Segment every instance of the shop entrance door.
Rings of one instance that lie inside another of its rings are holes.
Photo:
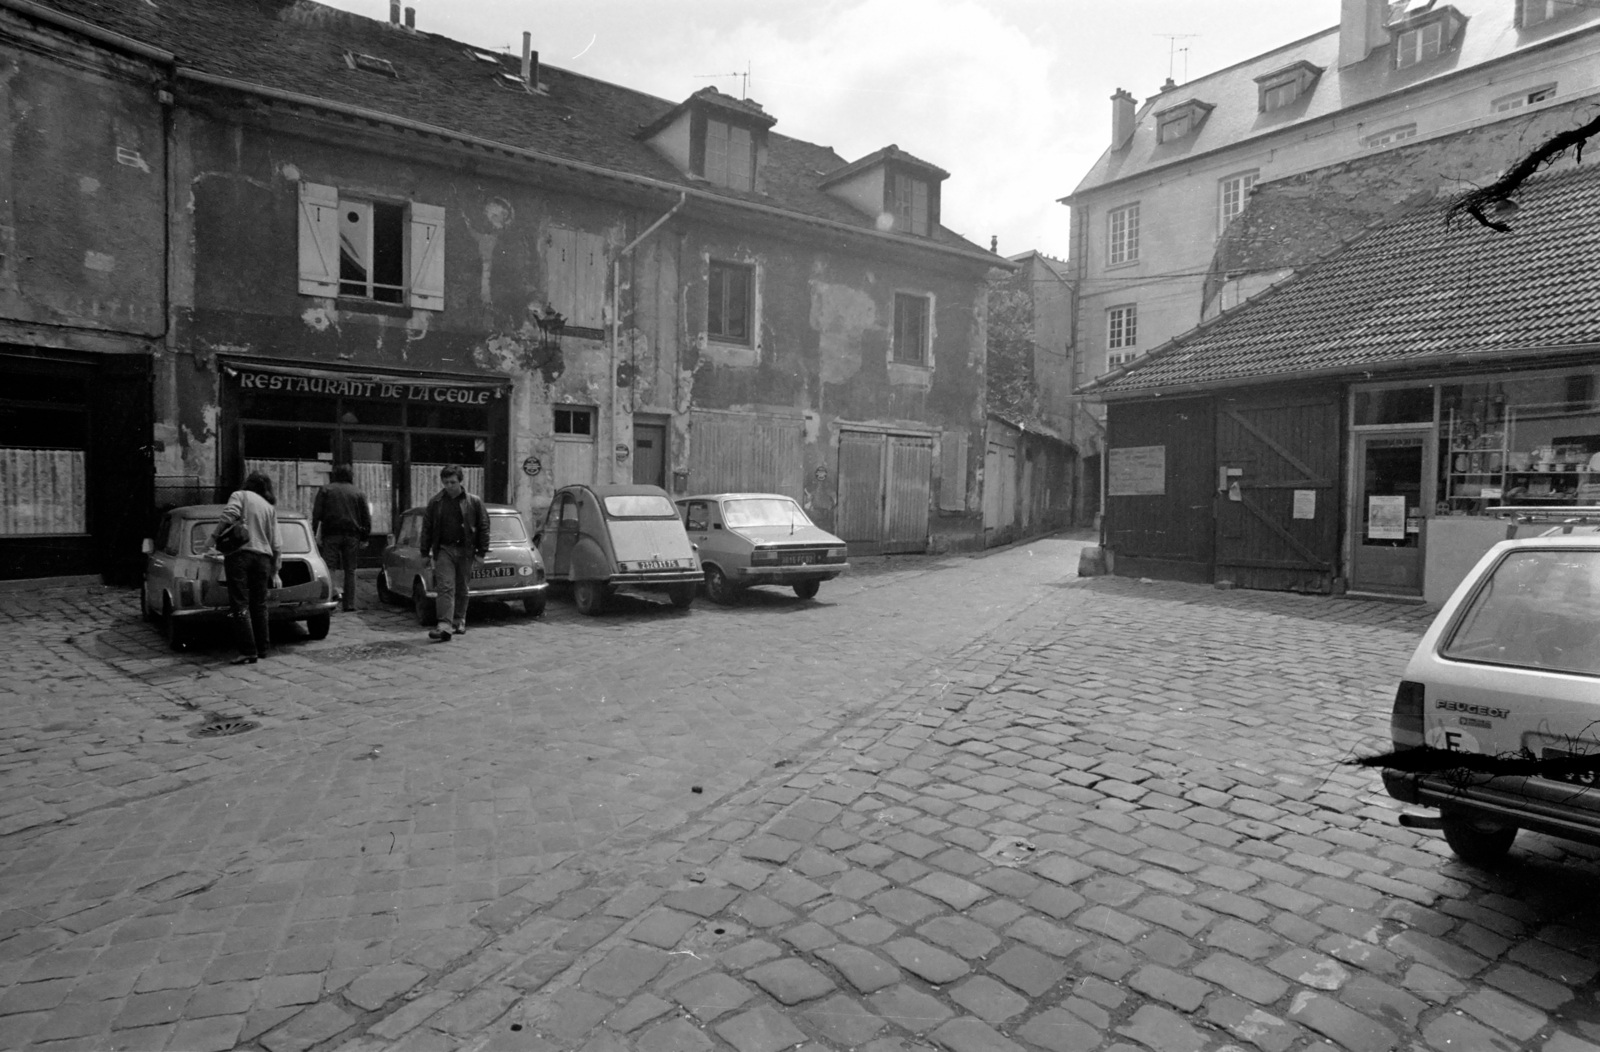
[[[1351,590],[1402,595],[1422,595],[1422,502],[1429,431],[1356,434],[1353,460],[1356,498],[1350,511],[1354,556],[1350,579]]]
[[[405,497],[398,484],[402,477],[397,468],[403,447],[402,437],[394,434],[345,431],[344,436],[344,459],[351,467],[354,484],[366,495],[372,520],[372,534],[362,554],[362,561],[377,560],[388,543],[403,506],[401,502]]]

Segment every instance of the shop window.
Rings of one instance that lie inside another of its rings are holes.
[[[30,377],[8,377],[6,397],[0,397],[0,536],[76,535],[87,533],[87,454],[89,423],[81,384]],[[50,386],[77,391],[77,405],[64,401],[65,390],[49,391]]]
[[[410,465],[409,478],[411,497],[413,504],[425,503],[442,489],[440,474],[444,467],[454,464],[463,468],[463,484],[467,491],[480,497],[484,495],[487,442],[484,436],[414,434],[410,438]]]
[[[929,298],[924,295],[897,293],[895,298],[894,326],[892,356],[894,362],[917,365],[927,365],[928,355],[930,305]]]
[[[317,423],[334,423],[337,407],[333,398],[263,392],[246,390],[241,392],[239,414],[242,419],[252,420]]]
[[[397,401],[363,400],[345,398],[339,401],[339,422],[347,426],[400,426],[403,421],[403,403]]]
[[[327,471],[333,461],[334,429],[305,426],[277,426],[246,424],[242,429],[244,472],[260,471],[271,478],[280,511],[310,515],[317,490],[327,481]]]
[[[1108,215],[1108,242],[1107,265],[1112,266],[1138,261],[1139,255],[1140,227],[1140,205],[1135,203],[1111,211]]]
[[[715,340],[749,345],[752,338],[754,268],[749,265],[730,263],[714,260],[710,262],[707,301],[707,335]]]
[[[436,310],[444,307],[444,209],[416,202],[390,202],[342,196],[335,187],[303,182],[300,186],[299,246],[299,291],[305,295],[342,298]]]
[[[436,430],[481,431],[485,426],[483,410],[467,407],[444,405],[433,403],[410,402],[407,411],[408,426]]]

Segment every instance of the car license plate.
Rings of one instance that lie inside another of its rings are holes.
[[[515,576],[517,571],[516,567],[507,565],[485,566],[475,569],[471,575],[472,579],[506,577]]]
[[[653,559],[627,562],[622,563],[624,570],[630,571],[649,571],[678,569],[683,565],[688,565],[685,560]]]

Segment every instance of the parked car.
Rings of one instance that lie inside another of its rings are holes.
[[[795,501],[786,495],[761,493],[724,493],[686,497],[677,501],[688,534],[697,547],[704,570],[705,592],[715,603],[732,604],[743,590],[754,585],[789,585],[800,599],[812,599],[822,584],[849,568],[847,543],[814,525]]]
[[[225,505],[214,504],[177,507],[163,515],[154,537],[144,540],[145,566],[140,606],[146,619],[158,623],[170,644],[177,649],[189,638],[191,629],[202,622],[221,623],[230,615],[223,555],[212,548],[211,539]],[[329,633],[332,613],[339,603],[329,570],[314,546],[309,520],[301,515],[280,511],[277,516],[282,587],[270,589],[266,601],[270,621],[303,620],[312,639],[324,639]]]
[[[598,615],[609,596],[622,587],[665,591],[674,607],[689,608],[696,594],[702,575],[701,565],[667,492],[655,486],[573,484],[558,489],[535,540],[553,582],[570,582],[578,610],[586,615]]]
[[[1454,853],[1468,863],[1491,864],[1509,849],[1520,828],[1600,846],[1600,728],[1600,533],[1568,527],[1541,536],[1502,541],[1486,554],[1452,594],[1417,647],[1397,691],[1392,715],[1393,765],[1383,773],[1388,794],[1402,802],[1440,809],[1437,821]],[[1407,825],[1434,825],[1432,817],[1404,816]],[[1419,748],[1465,754],[1457,766],[1452,759]]]
[[[543,560],[531,541],[519,511],[513,506],[487,503],[491,539],[488,555],[475,568],[469,583],[469,601],[486,599],[510,603],[520,601],[528,615],[538,617],[545,609],[548,586]],[[402,514],[393,542],[383,550],[376,588],[382,602],[411,602],[419,625],[431,626],[436,620],[436,592],[432,571],[420,549],[421,529],[426,507],[415,507]]]

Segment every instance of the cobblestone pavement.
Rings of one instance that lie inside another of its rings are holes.
[[[595,622],[556,602],[547,624],[490,616],[449,647],[421,647],[399,612],[366,612],[321,644],[287,643],[269,665],[218,671],[218,655],[162,655],[116,593],[57,602],[45,619],[10,618],[18,648],[0,763],[0,1047],[531,1050],[976,1050],[1507,1049],[1578,1052],[1600,1048],[1598,854],[1524,833],[1508,866],[1490,874],[1453,863],[1437,834],[1401,829],[1375,775],[1336,762],[1385,741],[1392,685],[1428,617],[1413,607],[1072,576],[1079,543],[1053,539],[980,559],[909,560],[827,586],[815,605],[764,592],[743,608],[676,614],[640,603]],[[261,730],[213,742],[186,736],[204,710],[259,719]]]

